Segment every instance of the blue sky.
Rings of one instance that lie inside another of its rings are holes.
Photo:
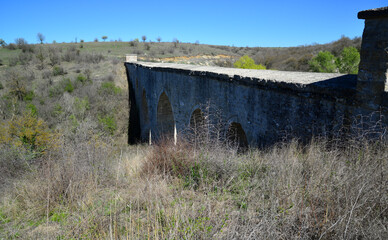
[[[4,39],[7,43],[14,42],[15,38],[22,37],[30,43],[37,43],[37,33],[41,32],[46,38],[45,42],[69,42],[82,39],[86,41],[91,41],[104,35],[108,36],[108,40],[119,40],[128,41],[145,35],[150,40],[155,41],[159,35],[163,41],[172,41],[174,37],[183,42],[197,42],[209,44],[239,46],[286,47],[317,43],[327,43],[338,39],[343,35],[353,38],[362,35],[364,20],[357,19],[357,13],[362,10],[380,7],[388,6],[388,0],[295,0],[291,1],[267,0],[242,0],[238,1],[200,0],[190,1],[180,0],[150,1],[116,0],[103,1],[99,0],[61,0],[0,0],[0,38]]]

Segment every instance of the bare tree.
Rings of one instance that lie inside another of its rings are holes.
[[[158,37],[157,40],[160,44],[161,41],[161,37]]]
[[[147,38],[145,35],[143,36],[142,37],[143,42],[145,42]]]
[[[39,40],[42,45],[44,40],[45,40],[45,36],[41,33],[39,32],[37,35],[38,42]]]
[[[19,47],[23,45],[25,45],[29,43],[23,38],[17,38],[16,37],[15,42],[18,46]]]
[[[3,47],[7,45],[5,41],[4,40],[0,38],[0,46],[4,46]]]
[[[175,39],[174,37],[173,42],[175,49],[179,43],[179,40],[176,38]]]

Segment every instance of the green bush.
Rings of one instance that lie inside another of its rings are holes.
[[[62,94],[65,91],[70,93],[74,91],[74,87],[73,84],[69,78],[65,78],[60,81],[54,86],[49,89],[49,96],[52,97],[58,96]]]
[[[259,65],[255,64],[254,60],[248,56],[246,55],[242,57],[233,64],[235,68],[250,69],[266,69],[266,67],[260,64]]]
[[[24,95],[23,100],[26,101],[32,101],[35,96],[34,92],[32,91],[26,91],[28,92]]]
[[[74,103],[74,108],[76,112],[77,117],[79,117],[83,119],[85,115],[85,112],[90,109],[90,105],[89,102],[88,97],[85,97],[81,99],[77,97],[76,96]]]
[[[356,48],[354,47],[345,47],[341,53],[339,57],[336,62],[340,72],[342,73],[357,74],[358,72],[358,68],[360,60],[360,54]]]
[[[113,82],[104,82],[101,84],[100,91],[102,92],[113,95],[117,95],[121,93],[122,91],[122,89],[118,87],[117,88]]]
[[[111,135],[113,135],[116,129],[117,129],[117,125],[115,119],[113,115],[108,115],[104,117],[98,117],[98,119],[100,123],[106,132],[107,132]]]
[[[309,63],[310,67],[311,70],[315,72],[326,72],[331,73],[336,71],[337,69],[336,63],[334,55],[327,51],[320,51],[317,56],[312,59]]]
[[[81,83],[83,86],[88,80],[88,78],[82,74],[79,74],[76,79],[76,81]]]
[[[37,109],[35,105],[31,103],[30,103],[26,106],[27,112],[28,110],[31,114],[31,115],[35,117],[36,115],[37,117]]]
[[[57,136],[51,132],[47,125],[45,121],[37,118],[33,111],[36,111],[36,107],[32,104],[28,104],[30,105],[26,107],[29,109],[21,115],[17,116],[15,119],[9,120],[2,125],[0,125],[0,144],[5,144],[13,147],[20,150],[24,148],[34,151],[38,153],[44,153],[45,151],[56,147],[56,142]]]
[[[2,83],[0,81],[0,90],[4,89],[4,87]]]
[[[56,76],[60,75],[64,75],[65,73],[64,69],[60,66],[54,66],[53,69],[53,75]]]
[[[65,80],[66,82],[64,89],[66,91],[70,93],[74,91],[74,87],[70,79],[66,78],[68,79]]]

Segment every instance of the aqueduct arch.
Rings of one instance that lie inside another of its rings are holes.
[[[164,92],[160,95],[157,108],[157,127],[158,135],[161,136],[172,137],[174,136],[175,128],[175,123],[174,116],[171,104],[169,99],[165,92]]]
[[[229,125],[226,136],[228,141],[230,145],[237,147],[240,149],[244,149],[248,148],[248,143],[247,138],[245,132],[242,127],[240,123],[234,122],[233,122]]]
[[[200,108],[198,108],[193,111],[193,112],[190,119],[190,129],[192,129],[194,131],[199,130],[204,127],[205,122],[205,118],[203,113],[202,112]]]

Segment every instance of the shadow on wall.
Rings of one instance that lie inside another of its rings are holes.
[[[168,138],[173,138],[174,136],[175,130],[175,124],[173,112],[171,104],[168,97],[164,91],[160,96],[157,108],[157,122],[158,136],[164,136]]]
[[[128,81],[129,99],[130,113],[129,117],[128,130],[128,144],[136,144],[140,142],[141,137],[140,124],[139,111],[136,102],[134,89],[131,82],[129,75],[128,68],[126,68],[127,77]]]

